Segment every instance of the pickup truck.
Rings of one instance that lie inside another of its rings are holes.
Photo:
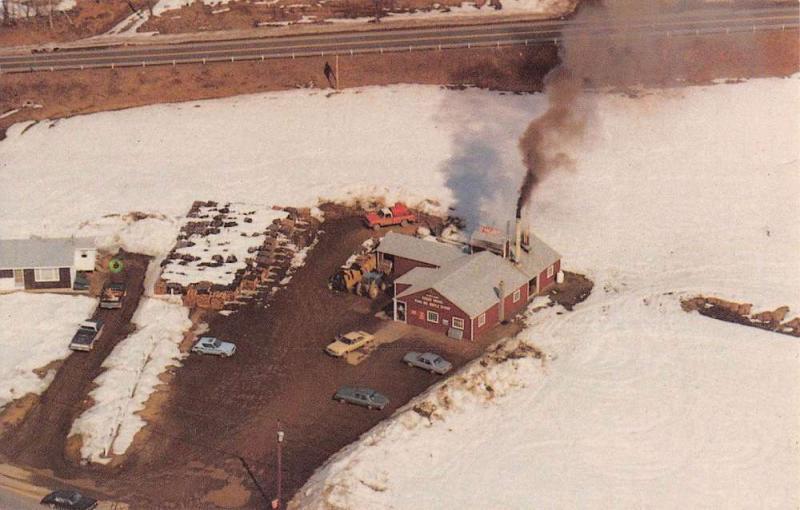
[[[78,330],[73,337],[69,345],[70,350],[83,351],[91,351],[96,340],[100,335],[103,329],[103,322],[100,320],[88,320],[81,323]]]
[[[118,309],[122,307],[122,301],[126,294],[126,288],[124,283],[109,283],[103,288],[99,307],[107,309]]]
[[[418,217],[402,203],[398,202],[394,206],[383,208],[377,211],[371,211],[366,213],[363,219],[366,226],[375,230],[377,230],[382,227],[397,225],[407,226],[407,224],[416,222]]]

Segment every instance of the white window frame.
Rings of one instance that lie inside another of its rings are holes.
[[[513,301],[514,303],[518,302],[521,298],[521,291],[522,290],[518,289],[513,293]]]
[[[478,317],[478,327],[481,327],[485,325],[486,321],[486,314],[484,313],[479,316]]]
[[[552,278],[554,274],[554,265],[552,265],[548,267],[547,272],[547,276],[548,278]]]
[[[439,322],[439,313],[431,310],[427,310],[426,313],[426,318],[427,322],[432,323],[438,324]],[[432,316],[436,316],[434,320],[431,319]]]
[[[34,280],[41,283],[52,282],[56,282],[60,281],[60,272],[59,268],[34,268]]]
[[[465,323],[464,319],[457,317],[452,317],[451,322],[452,327],[455,329],[462,330],[462,332],[465,328]]]

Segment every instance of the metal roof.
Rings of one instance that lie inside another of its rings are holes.
[[[399,298],[430,289],[437,291],[460,309],[473,318],[483,313],[500,300],[499,282],[504,282],[506,297],[528,282],[528,277],[511,263],[488,251],[471,254],[448,263],[437,269],[425,268],[415,268],[396,280],[396,283],[412,285],[396,296]]]
[[[557,261],[561,259],[561,255],[557,252],[541,239],[532,234],[530,236],[530,249],[526,252],[523,248],[521,258],[518,267],[531,278],[538,276],[546,269]]]
[[[448,245],[434,241],[429,241],[411,236],[389,232],[384,236],[377,249],[379,252],[437,266],[441,266],[447,263],[460,258],[465,255],[464,251],[457,247]]]
[[[74,263],[74,254],[76,249],[95,249],[94,238],[54,238],[50,239],[38,238],[30,239],[10,239],[0,240],[0,269],[19,269],[71,267]]]

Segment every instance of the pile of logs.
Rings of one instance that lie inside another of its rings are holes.
[[[250,249],[250,256],[245,261],[246,267],[237,271],[232,282],[228,285],[213,284],[206,281],[194,283],[186,286],[159,278],[155,286],[155,294],[180,295],[185,306],[214,310],[232,309],[254,298],[263,306],[272,297],[289,270],[294,252],[313,243],[318,233],[319,221],[312,217],[309,209],[287,208],[279,209],[290,213],[288,217],[274,222],[263,232],[266,236],[259,247]],[[234,226],[225,221],[226,207],[220,208],[219,214],[209,218],[199,218],[199,209],[218,207],[216,202],[195,202],[187,215],[197,221],[188,221],[182,229],[175,246],[161,266],[165,267],[170,260],[194,258],[190,255],[179,255],[175,250],[193,245],[189,238],[193,235],[207,236],[219,233],[220,228]],[[212,262],[200,263],[204,265],[221,264],[236,262],[235,256],[230,255],[226,258],[219,255],[212,257]],[[245,217],[243,221],[247,223],[249,218]]]
[[[796,317],[788,321],[783,322],[790,310],[788,306],[782,306],[774,310],[752,313],[752,304],[734,302],[715,297],[697,296],[681,300],[681,306],[683,310],[688,312],[695,311],[707,316],[719,319],[800,337],[800,317]]]

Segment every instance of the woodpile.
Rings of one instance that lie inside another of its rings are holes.
[[[265,229],[264,240],[260,246],[248,249],[248,256],[245,261],[246,268],[238,269],[230,285],[220,285],[205,281],[184,285],[166,280],[161,276],[155,286],[155,294],[181,295],[185,307],[215,310],[228,309],[255,297],[260,304],[266,304],[291,268],[291,261],[296,251],[312,244],[318,233],[319,221],[312,217],[309,208],[272,208],[289,213],[288,217],[276,221]],[[195,201],[186,217],[197,218],[185,223],[178,237],[174,248],[162,263],[162,268],[171,262],[181,265],[186,265],[200,259],[191,255],[177,253],[178,249],[195,245],[188,239],[192,236],[206,236],[218,234],[221,228],[235,227],[236,222],[225,217],[228,212],[227,207],[218,208],[216,215],[209,218],[199,218],[200,209],[218,207],[218,203]],[[225,256],[214,254],[210,261],[197,263],[200,267],[221,267],[226,264],[239,262],[235,255]],[[252,223],[252,218],[244,217],[243,223]]]
[[[788,306],[782,306],[771,311],[752,313],[752,303],[739,303],[715,297],[697,296],[680,300],[682,309],[687,312],[697,311],[703,315],[727,321],[800,337],[800,317],[796,317],[788,321],[784,321],[790,310]]]

